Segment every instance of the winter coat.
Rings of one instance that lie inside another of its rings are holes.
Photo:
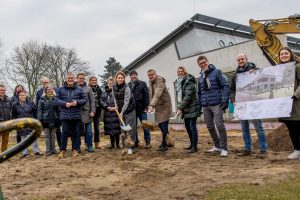
[[[100,103],[102,92],[101,87],[100,89],[99,85],[94,86],[88,85],[91,87],[94,94],[95,100],[96,111],[95,115],[96,115],[100,116],[101,112],[101,108]]]
[[[118,109],[119,113],[127,114],[133,112],[131,111],[135,111],[135,103],[133,95],[128,85],[129,84],[124,83],[120,85],[115,84],[113,87],[113,91],[114,99],[116,102]]]
[[[13,104],[17,102],[18,101],[18,97],[15,93],[11,98],[11,103]]]
[[[27,99],[25,103],[22,103],[22,104],[18,101],[13,104],[12,111],[12,117],[13,119],[22,118],[28,118],[26,117],[32,118],[36,118],[36,107],[34,103],[30,100]],[[22,129],[18,129],[17,131],[17,135],[20,136],[26,136],[30,134],[32,130],[29,128],[24,128]]]
[[[87,100],[85,95],[82,89],[75,84],[71,87],[67,86],[67,83],[65,82],[63,87],[60,87],[57,92],[58,103],[60,111],[60,119],[63,120],[71,120],[76,119],[81,120],[81,107],[86,104]],[[72,102],[72,100],[76,100],[77,102],[77,106],[67,108],[66,105],[67,102]]]
[[[38,115],[37,113],[38,120],[40,120],[43,125],[44,128],[53,128],[58,126],[59,124],[59,113],[58,108],[57,97],[55,96],[51,98],[50,98],[46,96],[42,96],[39,100],[38,109]]]
[[[165,83],[165,79],[161,76],[157,76],[155,80],[149,82],[150,94],[151,101],[149,105],[154,106],[155,110],[155,115],[157,123],[166,122],[164,121],[169,121],[169,119],[172,115],[172,105],[170,95]]]
[[[85,123],[91,123],[93,119],[93,118],[90,117],[90,112],[96,113],[95,99],[94,94],[91,87],[84,83],[82,86],[78,86],[81,87],[87,99],[86,104],[81,107],[81,114],[82,122]]]
[[[231,80],[230,89],[230,100],[231,102],[235,102],[236,88],[236,82],[237,74],[246,72],[251,70],[255,70],[258,69],[254,63],[248,62],[247,62],[243,68],[237,67],[236,71]]]
[[[227,80],[223,75],[221,70],[217,69],[214,65],[210,64],[209,65],[207,71],[203,72],[200,73],[200,76],[198,82],[198,99],[200,107],[204,107],[211,106],[220,105],[225,103],[228,104],[230,96],[230,88]],[[204,76],[206,76],[210,83],[210,88],[208,88],[207,83],[205,80]]]
[[[295,66],[295,77],[294,88],[294,92],[293,97],[294,95],[297,99],[298,100],[293,100],[292,110],[291,113],[291,117],[286,118],[282,118],[280,119],[281,121],[288,120],[293,120],[300,121],[300,63],[297,63]]]
[[[194,76],[189,74],[183,78],[183,79],[181,83],[182,95],[182,100],[178,106],[176,108],[182,111],[182,118],[195,118],[200,116],[200,112],[199,107],[197,96],[197,90],[196,86],[197,82]]]
[[[134,85],[131,81],[129,84],[128,84],[132,91],[135,102],[136,110],[136,114],[137,116],[144,112],[145,109],[146,111],[149,105],[149,91],[146,82],[139,80],[137,80]]]
[[[100,100],[100,105],[101,107],[104,111],[104,119],[103,117],[104,123],[104,129],[105,135],[112,135],[119,134],[121,133],[120,122],[118,116],[114,111],[112,112],[107,109],[107,107],[115,107],[113,96],[112,94],[112,90],[110,89],[106,86],[105,90],[106,91],[102,93]]]
[[[5,95],[2,101],[1,97],[0,100],[0,121],[6,121],[11,119],[13,117],[11,116],[12,110],[12,103],[9,97]]]

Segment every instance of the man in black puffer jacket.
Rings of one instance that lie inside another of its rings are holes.
[[[60,114],[60,118],[62,122],[62,128],[61,151],[59,155],[59,159],[64,157],[67,145],[68,136],[71,135],[72,139],[72,146],[73,156],[77,156],[80,151],[80,134],[81,112],[81,106],[85,105],[87,101],[86,97],[84,93],[81,88],[76,85],[75,81],[74,74],[68,73],[66,77],[66,81],[64,84],[64,86],[59,88],[57,96],[58,100],[58,104],[60,108],[61,112]]]
[[[138,73],[134,70],[130,72],[130,76],[131,80],[129,83],[129,85],[133,94],[136,106],[136,115],[137,117],[140,121],[147,120],[147,109],[149,105],[149,91],[146,82],[142,81],[138,79]],[[144,139],[146,144],[145,148],[150,148],[151,146],[150,142],[151,138],[149,129],[144,129]],[[138,133],[133,134],[136,136],[135,141],[135,146],[137,147],[139,142],[138,137]]]

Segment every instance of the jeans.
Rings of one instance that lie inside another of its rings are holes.
[[[93,116],[94,131],[94,141],[95,143],[99,143],[100,141],[100,132],[99,128],[100,118],[100,113],[97,113],[97,111],[94,117]]]
[[[91,123],[84,123],[84,128],[85,138],[85,142],[88,147],[91,146],[92,146],[93,136],[92,130],[92,126]]]
[[[151,137],[149,129],[145,128],[143,128],[144,132],[144,139],[146,143],[149,143],[151,141]],[[143,112],[138,115],[137,116],[137,117],[140,121],[141,123],[143,120],[147,120],[147,113],[145,112]],[[137,129],[136,128],[136,133],[134,133],[135,137],[135,142],[139,142]]]
[[[61,145],[61,125],[58,125],[56,129],[56,137],[57,143],[60,149]]]
[[[61,141],[61,145],[60,149],[63,151],[66,151],[67,144],[69,135],[71,136],[72,144],[72,150],[78,150],[76,151],[80,152],[80,126],[81,120],[79,119],[74,119],[72,120],[62,120],[62,130]]]
[[[168,125],[169,121],[164,121],[166,122],[162,122],[158,124],[160,129],[162,133],[162,144],[160,145],[164,146],[167,146],[166,139],[166,137],[168,133]]]
[[[251,120],[256,130],[258,138],[260,151],[266,151],[267,149],[266,139],[266,135],[264,129],[262,125],[262,121],[258,119],[254,120]],[[252,141],[249,126],[249,120],[241,120],[240,123],[241,125],[244,142],[244,149],[248,151],[251,151],[252,143]]]
[[[41,151],[40,150],[38,143],[38,140],[36,140],[32,143],[33,151],[34,154]],[[28,148],[25,148],[22,152],[23,155],[29,155],[29,153]],[[25,139],[27,136],[21,136],[21,141]]]
[[[46,152],[49,153],[54,153],[56,151],[55,146],[55,140],[57,128],[45,128],[44,130],[45,136]]]
[[[223,114],[223,112],[221,108],[221,105],[217,105],[215,106],[211,106],[203,107],[204,118],[206,125],[207,123],[207,128],[212,138],[214,145],[216,148],[220,148],[226,150],[227,150],[227,135],[224,123]],[[216,129],[217,127],[217,131]]]
[[[186,129],[188,133],[190,140],[190,142],[191,146],[197,148],[198,138],[198,132],[196,126],[196,122],[197,118],[185,118],[184,120]]]

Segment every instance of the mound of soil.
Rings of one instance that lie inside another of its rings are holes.
[[[270,130],[267,134],[267,138],[268,148],[273,151],[277,152],[282,151],[291,151],[293,148],[290,138],[288,128],[283,124],[277,128],[273,130]],[[256,148],[258,145],[258,141],[256,138],[255,144]]]

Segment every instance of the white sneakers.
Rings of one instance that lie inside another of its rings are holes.
[[[206,151],[208,153],[221,152],[221,149],[217,148],[214,146],[212,148]]]
[[[132,148],[128,148],[127,153],[129,155],[133,154],[133,152]]]
[[[297,159],[299,159],[300,157],[300,151],[298,150],[294,150],[288,157],[288,159],[292,160]]]
[[[222,148],[220,155],[222,157],[227,157],[228,155],[228,151],[223,149]]]
[[[216,148],[214,145],[213,147],[205,152],[210,153],[220,153],[220,156],[223,157],[227,157],[228,155],[228,151],[224,149]]]

